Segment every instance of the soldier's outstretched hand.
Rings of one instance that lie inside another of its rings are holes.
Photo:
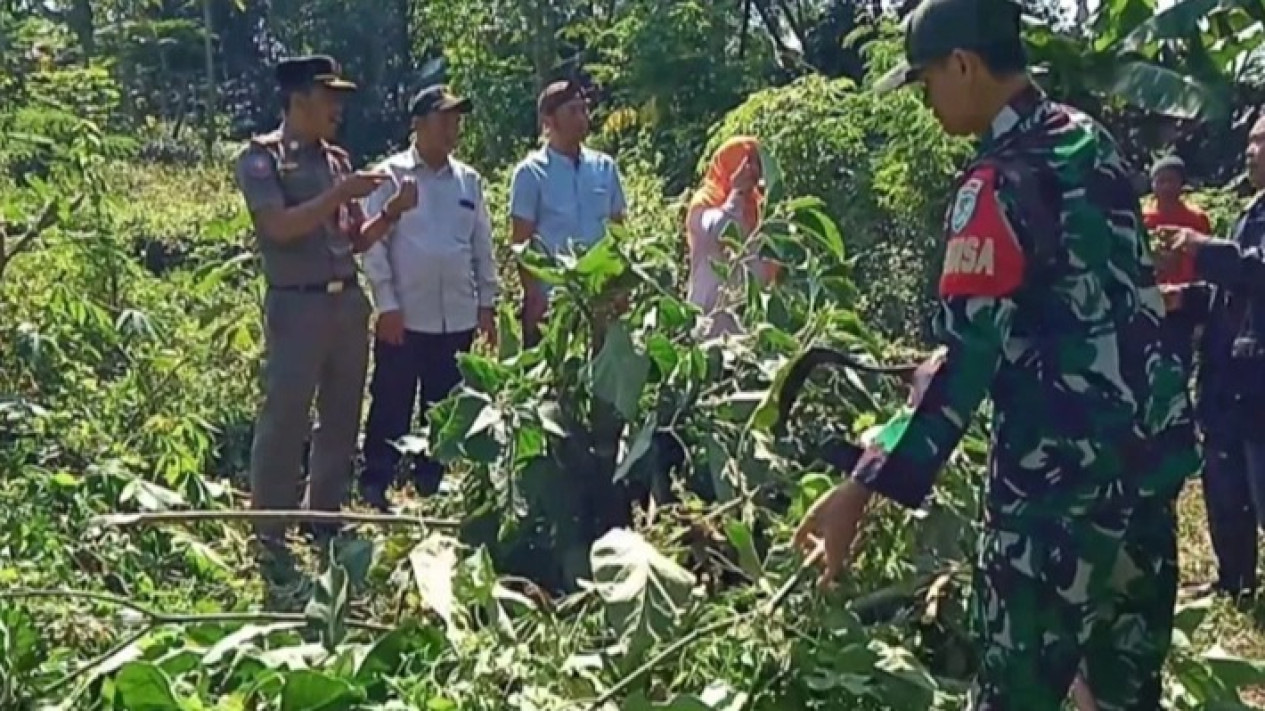
[[[388,173],[369,171],[357,171],[345,176],[338,184],[338,189],[342,191],[344,197],[348,199],[359,199],[367,196],[384,183],[392,180],[392,176]]]
[[[872,494],[865,487],[850,479],[846,479],[816,501],[807,513],[795,533],[794,545],[809,557],[819,546],[824,549],[820,562],[823,569],[818,582],[821,587],[830,587],[844,567],[851,561],[851,553],[866,506]]]

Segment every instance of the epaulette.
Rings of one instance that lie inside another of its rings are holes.
[[[251,138],[250,142],[264,147],[280,144],[282,140],[282,133],[279,129],[267,133],[258,135]]]

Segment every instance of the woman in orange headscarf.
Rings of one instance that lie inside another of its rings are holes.
[[[776,264],[758,258],[758,244],[751,244],[740,259],[735,259],[721,242],[721,237],[732,224],[744,241],[760,223],[763,195],[759,185],[761,170],[758,140],[752,137],[740,136],[725,141],[712,157],[702,182],[690,200],[685,222],[689,252],[690,277],[687,298],[709,315],[716,310],[722,279],[713,267],[713,262],[730,263],[730,283],[739,283],[743,268],[764,286],[774,277]]]

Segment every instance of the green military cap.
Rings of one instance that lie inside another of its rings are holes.
[[[1011,0],[923,0],[905,20],[904,60],[882,77],[874,86],[874,92],[885,93],[918,81],[921,71],[930,63],[948,56],[955,50],[977,51],[989,48],[1002,47],[1023,53],[1021,29],[1022,23],[1022,8]]]
[[[279,87],[284,90],[293,90],[315,85],[322,85],[334,90],[343,91],[356,91],[356,84],[341,77],[340,65],[332,58],[327,55],[310,55],[283,59],[276,64],[275,75]]]

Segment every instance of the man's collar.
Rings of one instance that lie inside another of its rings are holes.
[[[545,155],[548,160],[558,160],[574,166],[579,164],[583,159],[585,155],[586,149],[582,144],[579,148],[579,152],[573,157],[559,151],[550,144],[546,143],[544,150]]]
[[[454,167],[451,156],[447,156],[445,160],[445,164],[438,169],[431,168],[421,156],[415,144],[413,145],[405,152],[405,159],[408,169],[414,169],[427,170],[438,175],[452,172]]]
[[[279,130],[281,135],[282,143],[284,149],[290,151],[295,151],[307,148],[316,147],[324,142],[303,139],[296,135],[292,127],[283,120]]]
[[[1047,98],[1045,92],[1034,84],[1030,83],[1013,96],[994,118],[987,133],[981,138],[981,147],[986,147],[994,145],[1017,127],[1035,114],[1038,109]]]

